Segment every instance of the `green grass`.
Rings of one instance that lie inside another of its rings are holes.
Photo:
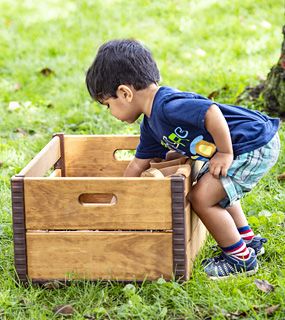
[[[281,305],[272,318],[285,319],[285,272],[284,219],[285,197],[284,183],[278,182],[276,178],[279,173],[284,172],[285,154],[284,150],[285,132],[284,124],[280,131],[283,148],[277,165],[243,201],[244,208],[254,229],[270,239],[265,256],[260,259],[260,270],[257,275],[249,278],[243,277],[217,282],[208,281],[200,264],[202,259],[212,253],[209,248],[213,241],[209,239],[206,247],[196,261],[192,279],[185,283],[159,281],[127,285],[114,282],[72,282],[70,286],[63,286],[53,290],[30,285],[26,288],[16,285],[14,278],[10,190],[10,177],[19,171],[47,143],[54,132],[85,134],[98,134],[139,133],[138,122],[130,126],[118,122],[98,105],[92,103],[85,88],[84,79],[85,72],[92,61],[99,45],[109,39],[131,37],[141,40],[151,49],[161,71],[163,84],[206,95],[215,90],[220,90],[218,101],[233,104],[246,85],[255,85],[268,74],[270,67],[278,60],[282,40],[281,29],[284,18],[282,1],[248,0],[154,1],[146,0],[130,1],[121,0],[34,1],[30,0],[16,1],[1,0],[0,7],[0,158],[1,163],[0,234],[0,314],[2,319],[57,319],[62,317],[54,315],[53,307],[64,304],[71,304],[75,311],[71,319],[84,319],[84,315],[99,319],[235,319],[229,312],[244,312],[245,319],[267,319],[266,308],[272,305]],[[267,294],[258,290],[253,282],[257,278],[267,280],[275,286],[275,291]],[[8,109],[10,101],[17,101],[20,107],[14,111]],[[49,76],[43,76],[39,71],[48,67],[54,72]]]

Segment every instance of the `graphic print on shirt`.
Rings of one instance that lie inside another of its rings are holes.
[[[188,145],[188,151],[192,154],[191,157],[194,160],[199,160],[208,161],[213,155],[216,151],[216,147],[213,143],[203,140],[203,134],[196,137],[189,143],[190,140],[185,138],[188,136],[188,131],[184,130],[180,127],[177,127],[168,137],[164,136],[160,143],[167,148],[175,151],[185,155],[187,152],[178,148],[183,146],[187,151],[187,143]]]

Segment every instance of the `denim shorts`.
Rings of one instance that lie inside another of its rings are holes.
[[[234,202],[240,199],[255,186],[258,182],[277,161],[280,150],[280,142],[278,133],[276,133],[274,137],[265,145],[250,152],[239,155],[235,157],[230,168],[228,170],[227,177],[220,176],[220,180],[223,186],[227,196],[219,202],[219,205],[224,208],[232,206]],[[202,168],[198,175],[197,180],[201,178],[205,173],[209,171],[209,162],[206,162]]]

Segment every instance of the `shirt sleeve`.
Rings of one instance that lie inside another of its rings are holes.
[[[202,130],[206,130],[205,127],[205,117],[206,113],[211,105],[216,104],[212,100],[202,97],[197,98],[190,98],[192,99],[186,98],[176,99],[165,105],[164,112],[165,118],[171,123],[177,123],[186,127],[193,126]]]
[[[136,152],[135,157],[138,158],[143,159],[160,158],[165,159],[166,155],[166,154],[169,150],[161,145],[158,141],[155,140],[151,134],[150,130],[145,120],[141,123],[140,130],[140,142],[136,150]]]

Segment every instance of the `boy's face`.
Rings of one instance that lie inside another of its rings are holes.
[[[101,102],[109,108],[112,115],[119,120],[129,122],[127,123],[132,123],[137,120],[141,113],[138,109],[137,105],[134,102],[134,93],[129,87],[121,85],[118,89],[116,93],[117,93],[117,98],[113,98],[113,97],[107,99]]]

